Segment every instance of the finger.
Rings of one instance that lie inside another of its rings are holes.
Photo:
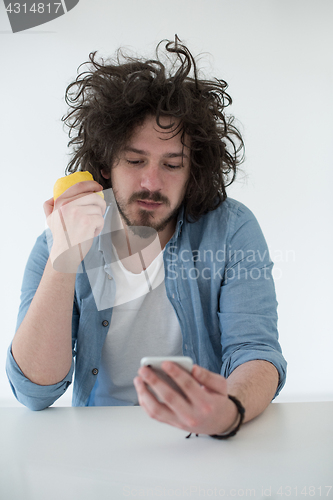
[[[63,206],[74,202],[78,202],[77,204],[83,205],[90,204],[97,204],[101,206],[106,206],[106,202],[102,197],[98,195],[96,191],[90,192],[92,191],[84,191],[84,192],[69,196],[64,196],[64,194],[58,197],[55,202],[55,207]]]
[[[175,363],[168,361],[162,363],[161,367],[167,374],[181,389],[186,395],[189,400],[192,401],[200,397],[203,391],[197,381],[193,378],[191,374],[179,366]]]
[[[178,413],[188,411],[188,402],[186,393],[180,394],[175,388],[171,387],[169,383],[161,378],[155,371],[147,367],[141,367],[138,372],[146,384],[150,386],[159,399],[172,410]]]
[[[86,231],[91,235],[89,232],[104,223],[103,214],[104,216],[103,207],[96,205],[90,204],[81,206],[74,202],[72,203],[66,204],[58,208],[54,213],[58,212],[65,222],[68,231],[72,231],[77,232],[81,228]]]
[[[158,401],[151,392],[146,384],[140,376],[137,376],[134,380],[134,385],[137,391],[139,404],[150,417],[161,422],[168,424],[188,432],[190,429],[187,425],[178,420],[177,415],[169,408],[164,404]]]
[[[56,201],[61,198],[63,200],[79,195],[83,193],[89,193],[98,192],[103,190],[103,186],[101,186],[98,182],[94,181],[82,181],[73,185],[68,188],[58,197]]]
[[[56,201],[55,203],[57,203],[59,198],[63,204],[76,200],[80,200],[85,202],[85,204],[92,203],[97,203],[100,201],[103,203],[105,203],[104,199],[100,196],[99,197],[98,192],[94,191],[84,191],[82,192],[77,194],[62,198],[59,196]]]
[[[97,215],[102,216],[103,212],[102,207],[98,204],[94,204],[90,203],[81,205],[79,202],[75,202],[68,203],[56,209],[60,212],[70,220],[79,221],[83,217],[88,217],[91,215]]]
[[[201,385],[210,390],[220,394],[227,395],[227,383],[226,379],[219,374],[214,373],[201,367],[197,365],[194,365],[192,371],[192,375],[195,380]]]
[[[162,422],[167,423],[171,423],[173,419],[172,413],[169,408],[162,403],[158,401],[148,388],[145,382],[141,376],[137,376],[133,381],[138,395],[138,399],[139,403],[144,409],[150,417]]]

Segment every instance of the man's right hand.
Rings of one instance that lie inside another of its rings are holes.
[[[94,237],[100,233],[104,225],[104,215],[106,208],[106,202],[96,193],[103,189],[102,186],[95,181],[82,181],[70,187],[61,195],[57,198],[55,203],[53,198],[46,201],[43,206],[45,214],[47,218],[47,223],[52,233],[53,239],[53,243],[50,255],[50,259],[55,270],[66,273],[76,273],[78,266],[88,252],[91,247]]]

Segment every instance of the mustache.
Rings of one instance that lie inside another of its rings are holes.
[[[139,200],[145,200],[164,203],[169,207],[170,203],[167,197],[163,196],[161,193],[157,192],[141,191],[142,192],[137,192],[132,194],[129,200],[129,203]]]

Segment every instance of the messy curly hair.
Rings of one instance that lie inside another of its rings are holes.
[[[244,145],[240,132],[233,124],[234,118],[226,114],[225,110],[233,101],[226,91],[227,83],[220,79],[208,80],[199,78],[195,59],[185,45],[176,36],[174,42],[164,40],[157,45],[155,61],[127,56],[119,49],[114,60],[96,60],[96,52],[90,53],[86,71],[81,72],[73,82],[66,88],[65,100],[69,107],[68,113],[62,119],[69,128],[69,146],[74,148],[73,156],[67,167],[66,172],[71,173],[78,170],[88,170],[104,189],[112,187],[110,179],[105,179],[100,172],[103,168],[109,170],[117,160],[121,151],[126,145],[136,127],[144,122],[146,116],[153,115],[161,128],[173,128],[174,135],[179,133],[183,144],[186,133],[190,138],[191,149],[190,158],[190,176],[184,199],[185,215],[187,220],[192,222],[199,219],[201,215],[217,208],[227,198],[226,187],[234,181],[238,167],[243,159]],[[177,127],[174,123],[166,127],[162,127],[159,121],[161,116],[170,116],[176,118]],[[162,44],[166,44],[164,56],[166,64],[162,63],[160,55]]]

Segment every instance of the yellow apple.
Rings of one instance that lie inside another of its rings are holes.
[[[73,185],[79,182],[85,181],[94,180],[92,174],[87,171],[78,171],[66,176],[59,178],[56,182],[53,189],[53,193],[54,201],[66,190]],[[100,195],[104,200],[104,195],[102,191],[96,193]]]

